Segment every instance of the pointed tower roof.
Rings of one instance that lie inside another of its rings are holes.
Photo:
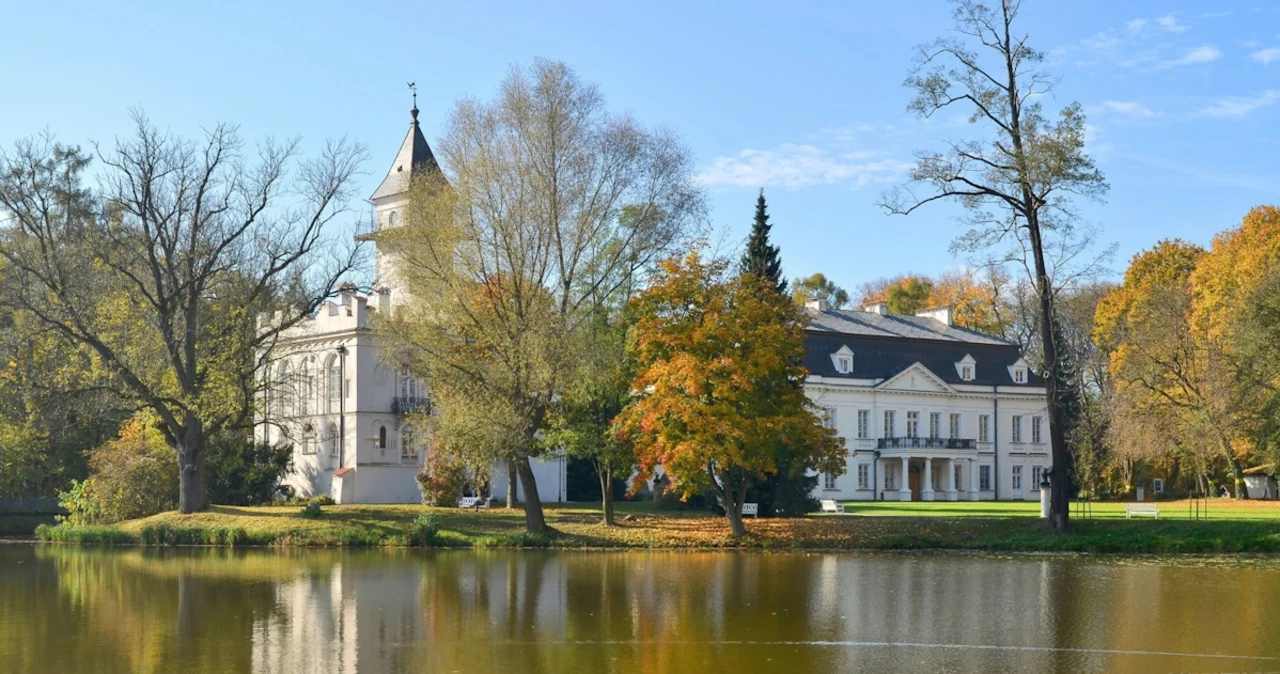
[[[407,190],[410,181],[413,177],[439,171],[438,164],[419,126],[418,119],[419,110],[416,106],[416,94],[415,92],[410,127],[392,165],[386,176],[369,199],[374,201],[399,194]]]

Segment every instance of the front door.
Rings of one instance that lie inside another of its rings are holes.
[[[909,488],[911,492],[911,500],[916,501],[921,501],[921,468],[913,464],[909,465]]]

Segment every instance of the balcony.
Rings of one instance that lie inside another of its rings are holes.
[[[905,437],[893,437],[891,438],[882,438],[877,441],[877,449],[934,449],[957,450],[976,450],[976,443],[974,439]]]
[[[431,406],[430,398],[423,396],[395,396],[392,400],[392,412],[397,414],[414,413],[426,413],[430,412]]]

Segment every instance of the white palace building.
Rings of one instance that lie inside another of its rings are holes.
[[[834,310],[815,302],[806,307],[810,320],[805,339],[806,392],[824,411],[849,448],[845,475],[821,475],[815,497],[840,500],[1037,500],[1041,474],[1049,467],[1049,434],[1043,381],[1031,372],[1015,344],[953,325],[949,308],[909,315],[891,315],[884,304],[868,306],[865,311]],[[421,466],[426,445],[406,422],[405,414],[427,404],[427,387],[379,358],[370,329],[374,312],[389,313],[398,302],[409,301],[396,282],[393,260],[378,252],[373,297],[360,296],[350,284],[313,316],[283,335],[266,379],[270,384],[256,434],[259,439],[292,441],[295,465],[285,482],[299,495],[331,494],[339,503],[413,503],[421,500],[414,476]],[[439,169],[418,124],[415,104],[409,129],[384,180],[371,197],[378,228],[396,227],[410,177]],[[532,463],[541,499],[549,503],[566,499],[566,458],[552,458]],[[495,465],[491,493],[498,497],[506,491],[506,469]]]

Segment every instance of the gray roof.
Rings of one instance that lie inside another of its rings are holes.
[[[883,315],[872,312],[849,310],[820,310],[805,308],[809,318],[808,331],[816,333],[829,333],[875,337],[895,337],[938,341],[1007,346],[1011,343],[979,332],[946,324],[936,319],[909,315]]]
[[[408,188],[411,178],[433,171],[440,171],[437,162],[426,140],[421,131],[417,119],[418,111],[416,105],[411,111],[412,120],[409,131],[404,139],[393,163],[386,176],[369,199],[374,200],[402,193]]]

